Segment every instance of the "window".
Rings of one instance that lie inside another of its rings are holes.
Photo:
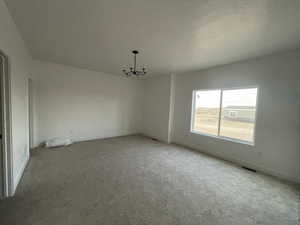
[[[241,88],[237,89],[206,90],[195,90],[193,93],[193,104],[191,128],[192,132],[214,136],[253,144],[254,142],[254,138],[255,120],[256,110],[257,88]]]
[[[193,130],[208,134],[214,135],[218,135],[219,113],[220,115],[220,101],[221,91],[219,90],[210,90],[208,91],[196,91],[195,94],[194,98],[195,106],[194,123]]]

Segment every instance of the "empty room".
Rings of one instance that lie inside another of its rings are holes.
[[[300,0],[73,0],[0,0],[0,131],[0,225],[300,225]]]

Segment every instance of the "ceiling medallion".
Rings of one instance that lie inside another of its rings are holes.
[[[138,54],[140,53],[136,50],[133,50],[132,52],[134,55],[134,67],[130,67],[130,69],[128,70],[123,69],[123,73],[128,77],[135,76],[137,77],[146,75],[146,73],[147,73],[145,68],[142,68],[142,70],[137,70],[136,65],[136,60],[137,54]]]

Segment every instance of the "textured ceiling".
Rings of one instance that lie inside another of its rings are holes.
[[[141,51],[138,60],[139,66],[146,66],[152,75],[172,73],[180,73],[228,63],[294,48],[300,46],[300,0],[294,0],[50,0],[28,0],[24,1],[16,0],[5,0],[14,19],[30,49],[34,58],[115,74],[121,74],[121,70],[131,65],[132,57],[130,50],[137,49]]]

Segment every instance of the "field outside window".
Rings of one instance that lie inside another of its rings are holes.
[[[229,139],[236,140],[253,144],[254,140],[255,120],[256,110],[257,88],[238,88],[240,89],[212,90],[197,90],[193,92],[193,101],[192,132],[226,138]]]

